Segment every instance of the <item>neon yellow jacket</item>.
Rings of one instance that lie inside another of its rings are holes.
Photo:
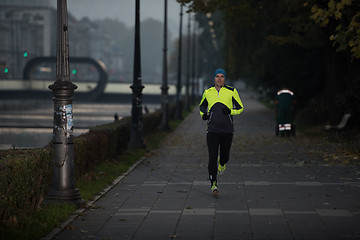
[[[218,93],[214,86],[204,91],[199,107],[200,107],[200,114],[202,118],[206,114],[209,116],[208,121],[208,127],[207,131],[210,132],[229,133],[233,133],[234,130],[233,125],[233,115],[239,115],[243,110],[243,105],[236,89],[227,85],[223,86]],[[224,109],[230,109],[230,114],[224,114]]]

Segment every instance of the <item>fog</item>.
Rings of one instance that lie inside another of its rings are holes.
[[[88,17],[92,20],[109,18],[117,20],[124,23],[128,27],[133,27],[135,24],[135,0],[68,0],[68,10],[75,18],[80,19],[84,17]],[[150,18],[163,22],[164,18],[164,0],[140,0],[140,21]],[[179,23],[180,4],[175,0],[168,0],[168,25],[170,29],[173,27],[178,29]],[[56,8],[57,0],[51,0],[51,5]]]

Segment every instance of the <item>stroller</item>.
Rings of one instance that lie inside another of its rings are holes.
[[[287,89],[283,89],[279,91],[278,92],[275,100],[276,108],[276,121],[275,132],[276,136],[288,136],[288,137],[297,135],[296,134],[296,126],[294,122],[295,112],[296,100],[295,100],[293,92]]]
[[[276,121],[275,132],[276,136],[280,136],[279,135],[282,137],[286,136],[288,137],[292,136],[295,137],[296,135],[296,125],[293,120],[290,123],[286,124],[279,124],[278,115],[278,111],[276,111]]]

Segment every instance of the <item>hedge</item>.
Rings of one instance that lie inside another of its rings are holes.
[[[3,224],[6,220],[10,224],[16,223],[18,218],[21,218],[30,214],[33,210],[38,208],[42,201],[46,190],[51,179],[52,169],[52,151],[45,148],[43,149],[17,149],[0,152],[0,219]]]
[[[10,224],[16,224],[17,219],[24,219],[37,209],[38,209],[44,198],[44,195],[50,186],[52,173],[53,153],[52,143],[49,143],[49,145],[43,148],[31,149],[16,149],[0,151],[0,228]],[[99,126],[93,128],[87,133],[74,138],[74,150],[75,174],[77,179],[92,168],[91,167],[97,165],[101,162],[114,159],[126,150],[130,137],[130,131],[131,121],[130,117],[126,117],[112,123]],[[161,119],[161,114],[157,112],[143,115],[143,130],[144,136],[157,129]]]

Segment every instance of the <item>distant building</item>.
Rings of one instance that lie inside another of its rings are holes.
[[[50,4],[50,0],[0,0],[0,35],[2,39],[0,46],[0,78],[12,78],[21,79],[24,67],[28,61],[35,57],[44,56],[56,56],[56,46],[57,32],[56,28],[57,14],[56,9],[52,8]],[[114,76],[124,69],[117,69],[122,66],[122,55],[118,50],[114,51],[113,46],[113,42],[108,35],[106,35],[92,22],[87,17],[77,21],[68,11],[69,37],[69,45],[70,57],[90,57],[103,62],[108,66],[111,80],[120,81]],[[43,75],[45,76],[51,76],[55,74],[54,65],[49,69],[54,69],[49,73]],[[88,71],[82,71],[82,73],[86,73],[95,80],[94,74]],[[7,69],[5,74],[5,68]]]
[[[124,59],[122,51],[116,46],[114,45],[112,45],[110,59],[111,59],[110,62],[111,62],[108,67],[109,67],[109,74],[110,78],[109,79],[110,81],[119,82],[124,82],[126,78],[126,76],[124,72]]]
[[[56,25],[56,10],[49,8],[49,0],[38,0],[34,1],[20,0],[2,0],[0,3],[0,35],[2,39],[2,44],[0,44],[0,67],[2,71],[0,77],[3,77],[3,70],[6,66],[8,69],[7,78],[18,78],[22,76],[22,70],[29,59],[38,56],[51,56],[55,51],[55,47],[54,45],[56,33],[52,26]]]
[[[39,8],[46,7],[50,7],[50,1],[48,0],[30,0],[32,1],[26,0],[1,0],[0,5],[0,6],[5,7],[35,7]]]

